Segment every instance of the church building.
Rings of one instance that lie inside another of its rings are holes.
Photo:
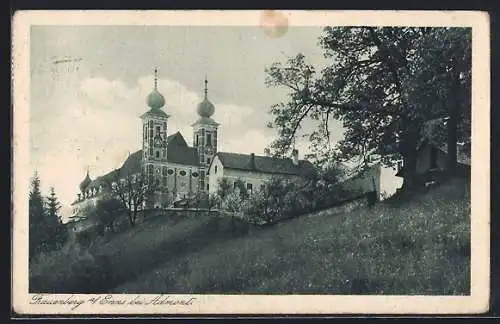
[[[237,174],[239,179],[247,183],[247,187],[252,191],[253,186],[262,184],[262,180],[269,178],[273,174],[298,176],[303,173],[304,169],[311,169],[312,165],[306,161],[298,161],[297,156],[284,159],[232,153],[218,152],[218,130],[219,124],[212,117],[215,111],[215,107],[208,99],[207,81],[205,78],[204,100],[198,104],[197,109],[198,119],[192,124],[193,134],[193,143],[190,147],[181,133],[177,132],[168,136],[168,120],[170,116],[164,111],[165,103],[165,97],[157,90],[157,70],[155,69],[154,87],[146,99],[148,110],[140,116],[142,124],[142,149],[130,154],[121,167],[94,179],[87,173],[80,185],[77,199],[73,203],[73,215],[77,216],[84,206],[95,203],[103,194],[110,191],[110,186],[127,176],[141,174],[145,175],[148,183],[155,182],[157,189],[150,200],[151,204],[145,208],[164,208],[169,206],[172,201],[189,197],[199,192],[211,193],[216,189],[217,181],[224,173],[232,179]]]

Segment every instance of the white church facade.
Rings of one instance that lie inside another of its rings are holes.
[[[157,88],[157,70],[155,69],[154,87],[146,99],[148,110],[140,116],[142,123],[142,149],[130,154],[121,167],[92,180],[88,173],[80,184],[78,197],[72,204],[74,218],[86,205],[93,204],[105,193],[110,191],[109,185],[126,176],[143,172],[148,182],[155,182],[158,188],[150,201],[152,205],[145,208],[166,208],[175,200],[190,197],[200,192],[212,193],[217,190],[219,178],[225,177],[230,181],[243,180],[250,192],[259,188],[265,181],[273,176],[298,177],[312,168],[311,162],[298,160],[298,152],[294,151],[292,158],[278,158],[218,151],[218,124],[212,117],[215,112],[215,107],[208,99],[207,82],[205,78],[204,100],[197,105],[198,119],[192,124],[193,134],[193,142],[191,147],[180,132],[168,135],[168,120],[170,116],[164,111],[165,99]]]

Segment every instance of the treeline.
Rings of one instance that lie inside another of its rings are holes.
[[[56,195],[54,188],[51,188],[48,196],[43,196],[41,192],[39,175],[36,171],[31,180],[31,187],[29,195],[29,259],[31,260],[41,253],[59,249],[66,243],[68,236],[67,231],[62,221],[62,217],[60,214],[61,205]]]

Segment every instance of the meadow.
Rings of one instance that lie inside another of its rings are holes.
[[[454,179],[433,188],[425,188],[411,196],[395,196],[375,205],[341,214],[316,216],[305,215],[265,227],[256,227],[242,221],[201,212],[180,213],[154,217],[131,229],[97,238],[87,248],[77,244],[69,245],[61,251],[46,254],[30,265],[30,291],[58,293],[162,293],[289,294],[401,294],[462,295],[470,293],[470,187],[463,179]]]

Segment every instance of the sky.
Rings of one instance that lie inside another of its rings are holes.
[[[203,78],[208,77],[208,96],[215,106],[214,119],[220,123],[218,143],[220,151],[261,154],[276,136],[275,130],[265,127],[272,117],[268,112],[271,105],[284,101],[287,94],[283,89],[265,87],[265,68],[275,62],[283,60],[302,52],[309,63],[320,69],[329,63],[323,56],[318,41],[322,27],[291,27],[280,37],[269,37],[260,27],[170,26],[35,26],[31,29],[30,44],[30,163],[33,170],[37,170],[41,180],[42,191],[46,194],[52,186],[65,208],[76,198],[78,186],[89,169],[90,177],[94,178],[122,165],[128,154],[140,149],[142,124],[139,116],[148,109],[145,99],[153,86],[153,71],[157,66],[159,75],[158,88],[166,100],[164,111],[169,114],[169,134],[180,131],[190,145],[192,141],[191,124],[197,119],[196,106],[203,98]],[[382,169],[382,190],[390,193],[400,186],[400,180],[393,175],[395,170]],[[339,122],[333,122],[332,141],[341,140],[343,130]],[[306,154],[307,142],[297,142],[300,156]],[[68,58],[72,62],[56,62]]]

